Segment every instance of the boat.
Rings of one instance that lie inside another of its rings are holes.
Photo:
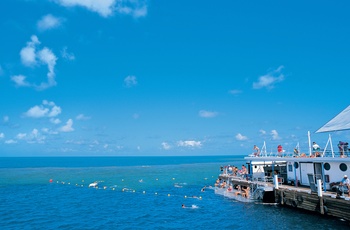
[[[217,186],[216,193],[234,199],[238,196],[232,196],[231,192],[226,191],[230,186],[235,187],[236,185],[249,187],[252,195],[249,199],[272,203],[277,202],[274,191],[279,185],[287,185],[299,188],[310,188],[311,192],[318,192],[318,188],[323,191],[339,192],[339,183],[345,175],[350,175],[350,154],[347,145],[340,146],[338,151],[334,150],[330,133],[327,143],[324,148],[313,149],[312,145],[310,132],[308,132],[308,142],[309,144],[307,153],[301,153],[298,144],[295,149],[291,152],[282,151],[280,147],[276,153],[267,153],[265,141],[259,154],[250,154],[244,158],[247,166],[247,172],[243,175],[238,175],[230,170],[230,166],[225,166],[219,176],[220,182],[224,181],[228,184],[223,186],[221,182]],[[324,132],[330,132],[350,129],[350,105],[348,107],[327,123],[315,132],[317,133]],[[341,194],[344,196],[344,188]]]

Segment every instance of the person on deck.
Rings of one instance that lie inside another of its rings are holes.
[[[254,154],[254,156],[259,156],[260,154],[260,149],[255,145],[254,144],[253,151],[255,151]]]
[[[348,175],[344,175],[344,176],[341,182],[340,181],[340,186],[346,186],[348,190],[348,195],[350,198],[350,181],[348,177],[346,176]]]
[[[278,153],[278,156],[282,156],[283,150],[283,149],[282,145],[278,145],[277,149]]]
[[[312,147],[314,151],[320,151],[320,146],[315,142],[314,141]]]

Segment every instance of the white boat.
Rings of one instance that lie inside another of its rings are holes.
[[[309,131],[308,136],[309,148],[307,154],[301,154],[298,150],[292,153],[272,154],[267,154],[266,149],[266,145],[262,146],[262,151],[258,157],[251,155],[245,158],[249,166],[248,170],[252,180],[256,179],[267,180],[272,180],[273,173],[278,175],[279,183],[283,184],[310,186],[311,190],[315,189],[318,179],[322,180],[322,186],[324,191],[328,190],[332,190],[333,185],[340,182],[344,176],[350,174],[350,154],[347,148],[337,151],[334,150],[330,134],[324,149],[313,150],[311,144],[311,137]],[[322,127],[316,131],[316,133],[325,132],[330,132],[350,129],[350,106],[349,106]]]
[[[266,199],[274,203],[274,196],[273,191],[276,185],[289,185],[306,187],[310,187],[312,192],[317,192],[317,181],[321,179],[321,186],[323,191],[335,191],[336,185],[343,179],[344,175],[350,175],[350,154],[348,148],[338,151],[334,151],[330,134],[324,149],[313,150],[311,144],[311,139],[310,132],[308,132],[308,140],[309,144],[308,153],[300,154],[299,144],[292,153],[285,152],[267,153],[265,141],[259,155],[251,154],[244,158],[246,160],[248,172],[244,178],[228,173],[226,166],[224,172],[218,177],[228,182],[227,186],[242,185],[249,185],[251,189],[251,199]],[[316,132],[329,132],[350,129],[350,105],[348,107],[318,130]],[[218,189],[216,193],[231,198],[236,198],[231,193]],[[253,195],[255,193],[260,195]]]

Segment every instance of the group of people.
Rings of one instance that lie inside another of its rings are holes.
[[[239,168],[235,166],[231,166],[230,165],[223,167],[221,165],[220,170],[226,174],[230,174],[234,176],[242,176],[244,177],[247,173],[248,175],[248,171],[245,165],[244,166],[243,164],[241,169],[237,169]]]

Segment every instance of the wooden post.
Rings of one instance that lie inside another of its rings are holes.
[[[317,188],[319,200],[320,206],[320,212],[323,216],[324,212],[323,196],[322,191],[322,184],[320,179],[318,179],[317,182]]]

